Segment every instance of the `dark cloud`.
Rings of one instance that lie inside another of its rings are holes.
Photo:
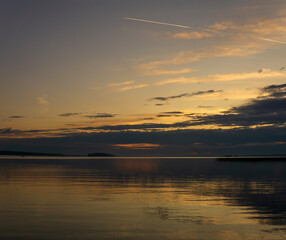
[[[70,154],[86,154],[92,152],[102,152],[113,153],[119,156],[190,156],[195,152],[200,156],[222,156],[228,154],[241,154],[239,155],[254,154],[264,155],[273,154],[285,154],[285,141],[286,129],[277,127],[264,127],[260,128],[218,129],[192,129],[161,131],[134,131],[106,132],[80,133],[70,133],[66,134],[61,137],[37,138],[14,138],[16,139],[8,138],[4,139],[0,137],[0,145],[2,149],[22,151],[54,152]],[[121,148],[113,148],[112,145],[117,144],[121,144],[140,143],[140,142],[163,145],[162,148],[143,150],[133,150]]]
[[[286,110],[286,98],[270,98],[268,99],[258,99],[254,100],[249,103],[248,104],[237,107],[232,108],[232,110],[236,113],[247,115],[262,115],[260,114],[267,115],[271,115],[273,116],[281,113],[285,114]]]
[[[266,96],[260,96],[255,99],[251,100],[247,103],[238,107],[234,107],[227,111],[220,112],[224,114],[217,114],[200,116],[198,115],[193,118],[193,124],[196,123],[199,125],[210,124],[225,126],[242,126],[247,127],[258,125],[268,124],[272,125],[283,126],[286,121],[286,84],[279,85],[270,85],[263,88],[261,92],[269,94]]]
[[[182,94],[173,96],[165,97],[156,97],[149,99],[150,101],[154,100],[161,101],[166,101],[172,99],[180,98],[190,96],[190,94],[186,93]]]
[[[135,130],[142,130],[159,129],[178,128],[183,128],[187,127],[191,125],[191,122],[189,121],[184,121],[182,122],[178,122],[169,124],[155,123],[150,123],[136,124],[130,125],[132,124],[114,125],[108,125],[97,127],[85,127],[79,129],[81,130],[101,130],[116,131]]]
[[[21,131],[10,128],[3,128],[1,129],[0,130],[0,134],[5,134],[3,135],[9,134],[13,134],[18,133]]]
[[[67,117],[80,115],[82,113],[61,113],[63,114],[59,114],[58,116],[63,117]]]
[[[213,108],[213,106],[204,106],[200,105],[200,106],[197,107],[199,108]]]
[[[173,115],[164,114],[160,114],[156,116],[159,118],[164,117],[172,117]]]
[[[7,117],[10,119],[17,119],[24,118],[24,116],[14,115],[12,116]]]
[[[286,96],[286,84],[283,84],[279,85],[270,85],[265,87],[261,89],[263,93],[268,93],[269,95],[265,97],[267,98],[271,97],[275,98],[279,98],[284,97]]]
[[[261,89],[265,92],[268,92],[283,91],[284,88],[286,88],[286,82],[285,84],[275,85],[270,85],[263,88]]]
[[[183,115],[187,117],[191,117],[197,114],[193,113],[187,113],[189,114],[185,114]]]
[[[184,112],[178,111],[172,111],[168,112],[163,112],[163,114],[184,114]]]
[[[163,131],[171,129],[184,129],[193,126],[199,126],[203,127],[206,125],[227,126],[235,128],[243,127],[244,128],[249,128],[254,126],[271,125],[279,127],[284,125],[286,121],[286,98],[280,96],[278,98],[276,93],[281,93],[285,92],[285,84],[279,85],[271,85],[263,88],[263,92],[270,92],[268,96],[259,97],[250,101],[243,105],[231,108],[227,111],[222,112],[218,114],[184,114],[184,116],[189,117],[190,120],[172,123],[149,123],[133,124],[111,125],[107,125],[96,127],[81,127],[69,129],[57,129],[57,132],[63,132],[63,134],[81,131],[114,131],[118,132],[123,131],[132,131],[136,130],[145,131]],[[107,118],[114,117],[116,114],[98,113],[98,114],[85,117],[92,118]],[[172,111],[168,112],[163,112],[163,114],[158,114],[157,117],[169,117],[174,116],[178,113],[183,113],[180,111]],[[8,134],[10,131],[6,129],[1,132]],[[54,130],[50,130],[50,132],[56,132],[55,128]],[[45,130],[45,132],[49,132],[49,130]],[[10,130],[13,134],[14,131]],[[44,130],[40,131],[44,133]],[[29,131],[25,131],[26,134]]]
[[[217,93],[224,91],[222,90],[209,90],[205,91],[201,91],[190,93],[185,93],[178,95],[171,96],[165,97],[155,97],[147,100],[150,101],[166,101],[174,99],[176,99],[184,97],[191,97],[201,95]]]
[[[24,131],[8,128],[4,128],[0,129],[0,146],[8,150],[14,146],[23,147],[16,150],[36,151],[34,150],[49,152],[45,149],[50,146],[51,152],[56,152],[65,153],[59,149],[67,149],[66,151],[70,153],[82,153],[82,151],[93,152],[110,152],[124,156],[189,156],[193,154],[197,154],[203,156],[209,155],[239,154],[237,155],[247,154],[251,155],[285,154],[285,139],[286,131],[285,127],[286,117],[286,109],[285,84],[265,86],[262,90],[263,95],[249,101],[245,104],[234,107],[218,114],[199,114],[195,113],[182,115],[190,118],[186,121],[171,123],[155,123],[108,125],[96,127],[81,127]],[[165,147],[157,149],[141,150],[111,149],[111,146],[117,144],[130,144],[132,143],[146,143],[159,144]],[[24,139],[11,139],[6,136],[20,135],[24,133],[43,133],[58,137]],[[189,129],[193,126],[204,128],[205,125],[215,125],[218,129]],[[170,115],[175,114],[180,111],[174,111],[170,112],[164,112],[160,115]],[[231,129],[219,129],[224,126],[231,127]],[[101,113],[94,116],[98,117]]]
[[[116,116],[118,114],[113,114],[103,113],[99,113],[95,115],[90,115],[84,116],[87,118],[112,118]]]
[[[157,115],[158,118],[163,117],[169,117],[176,116],[174,117],[182,116],[182,114],[185,114],[183,112],[179,111],[171,111],[167,112],[162,112],[162,113]]]
[[[205,114],[201,115],[197,114],[185,114],[185,116],[190,117],[189,121],[178,122],[169,124],[151,123],[147,123],[131,125],[102,126],[97,128],[98,129],[114,131],[139,130],[161,129],[162,130],[172,128],[185,128],[191,126],[218,125],[217,126],[248,127],[260,125],[270,125],[283,126],[286,121],[286,98],[283,96],[286,92],[286,84],[282,84],[280,85],[271,85],[263,88],[263,92],[269,93],[269,95],[256,98],[243,105],[232,108],[219,114]],[[168,117],[173,116],[172,114],[161,114],[156,117]],[[198,92],[197,94],[202,94]]]

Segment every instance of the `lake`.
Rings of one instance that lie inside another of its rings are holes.
[[[0,239],[11,240],[60,240],[64,239],[73,240],[118,239],[144,239],[148,240],[167,239],[216,240],[227,239],[270,239],[286,239],[286,161],[278,161],[274,158],[270,161],[221,161],[215,158],[87,158],[73,157],[57,158],[17,157],[0,157]]]

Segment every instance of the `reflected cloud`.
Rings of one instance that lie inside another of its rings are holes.
[[[158,171],[160,166],[159,162],[155,159],[150,160],[146,159],[121,159],[119,160],[114,160],[113,163],[114,168],[118,171],[126,173],[150,173]]]
[[[192,215],[190,213],[186,213],[183,209],[179,210],[180,209],[171,209],[167,207],[163,207],[159,206],[157,207],[144,209],[145,214],[152,216],[158,217],[162,220],[165,221],[169,220],[170,221],[174,221],[180,223],[192,223],[198,225],[205,225],[214,224],[214,222],[210,217]]]

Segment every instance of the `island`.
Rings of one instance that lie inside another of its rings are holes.
[[[4,150],[6,151],[0,151],[0,156],[39,156],[56,157],[87,157],[85,156],[92,157],[113,157],[116,155],[105,153],[91,153],[87,155],[69,155],[54,153],[44,153],[34,152],[16,151],[8,151]]]
[[[0,155],[13,156],[65,156],[62,154],[46,153],[29,152],[19,151],[0,151]]]

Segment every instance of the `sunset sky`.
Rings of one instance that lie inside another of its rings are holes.
[[[1,54],[0,63],[0,150],[51,152],[71,154],[86,154],[92,152],[107,152],[122,156],[212,156],[230,154],[255,155],[272,154],[285,154],[286,142],[285,136],[286,104],[286,0],[175,0],[157,0],[153,1],[123,0],[0,0],[1,31],[0,44]]]

